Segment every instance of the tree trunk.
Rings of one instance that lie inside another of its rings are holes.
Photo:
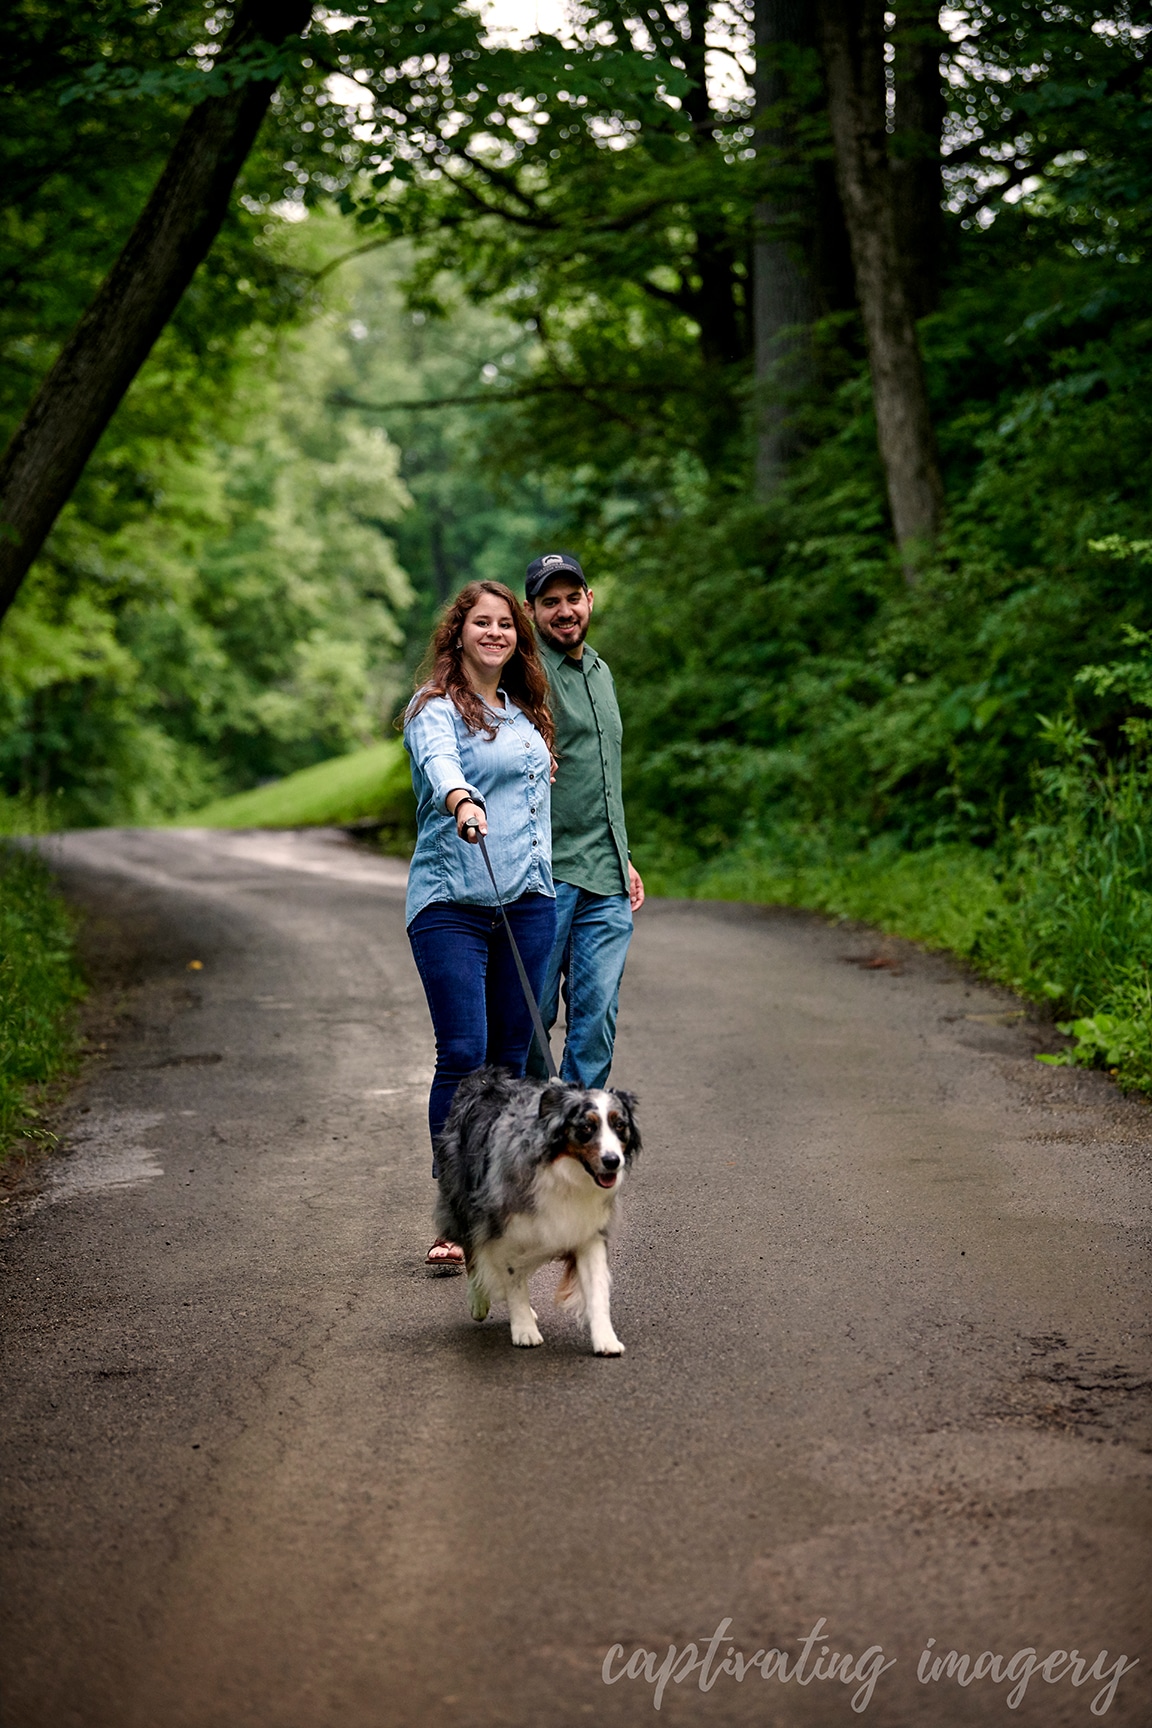
[[[156,187],[120,255],[42,383],[0,462],[0,615],[2,619],[103,432],[218,233],[237,176],[251,148],[274,91],[275,81],[247,80],[223,95],[208,97],[190,113]],[[312,12],[311,0],[243,0],[220,58],[261,41],[276,45],[305,28]]]
[[[889,146],[897,242],[911,314],[915,320],[935,310],[939,301],[943,231],[943,192],[941,140],[946,104],[940,61],[949,41],[939,22],[939,7],[931,0],[897,0],[895,10],[894,127]]]
[[[753,253],[753,318],[756,397],[756,488],[766,498],[776,489],[796,451],[796,434],[787,398],[802,386],[810,371],[808,328],[818,314],[816,294],[801,233],[784,234],[782,228],[812,227],[802,194],[778,195],[756,205]],[[788,81],[779,60],[782,46],[815,46],[812,12],[805,0],[757,0],[755,16],[756,73],[755,78],[756,108],[761,117],[786,97]],[[765,124],[757,130],[757,148],[770,152],[785,142],[778,129]]]
[[[734,252],[724,216],[710,211],[707,203],[701,199],[694,209],[695,242],[694,261],[699,283],[692,296],[692,313],[700,328],[701,355],[708,364],[722,368],[738,363],[747,352],[746,335],[742,330],[735,292]],[[684,108],[693,125],[699,151],[715,155],[714,115],[707,87],[707,30],[711,0],[687,0],[685,15],[689,31],[680,48],[691,86],[684,96]]]
[[[856,310],[858,305],[850,244],[833,161],[817,160],[811,164],[814,213],[811,254],[811,273],[821,314]]]
[[[896,235],[893,189],[887,151],[883,0],[818,0],[837,175],[850,236],[858,297],[865,322],[879,445],[895,533],[909,581],[914,581],[917,569],[937,533],[942,512],[943,494],[916,331],[905,292]]]

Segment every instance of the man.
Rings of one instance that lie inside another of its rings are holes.
[[[557,1016],[562,977],[567,1014],[567,1033],[560,1077],[592,1089],[606,1085],[612,1061],[619,987],[632,931],[632,915],[644,901],[643,883],[629,859],[621,787],[622,725],[610,670],[585,640],[595,600],[576,557],[558,551],[538,558],[526,570],[526,599],[533,618],[548,679],[556,733],[557,772],[552,791],[552,869],[556,892],[557,933],[541,1001],[542,1018],[550,1032]],[[534,1042],[529,1062],[530,1072],[545,1072]]]

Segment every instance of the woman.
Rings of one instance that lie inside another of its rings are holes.
[[[406,918],[411,946],[427,997],[436,1037],[436,1069],[428,1105],[433,1151],[461,1078],[488,1062],[523,1076],[533,1030],[491,881],[476,842],[484,834],[500,893],[533,990],[538,998],[554,939],[556,916],[551,870],[550,799],[552,723],[547,706],[547,685],[527,616],[509,589],[495,582],[472,582],[452,603],[433,636],[426,662],[432,668],[405,712],[404,733],[417,801],[418,834],[408,882]],[[427,1264],[449,1269],[464,1265],[461,1247],[439,1238],[427,1253]]]

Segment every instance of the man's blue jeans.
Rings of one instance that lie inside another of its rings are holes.
[[[633,927],[629,895],[599,895],[557,880],[555,884],[557,921],[555,941],[545,976],[540,1002],[544,1023],[550,1032],[557,1018],[561,987],[567,1011],[567,1035],[560,1071],[562,1079],[595,1089],[606,1085],[612,1063],[619,989]],[[533,1041],[527,1072],[543,1076],[543,1066]]]
[[[460,1080],[486,1063],[499,1065],[522,1077],[533,1031],[499,909],[440,902],[425,907],[413,920],[407,932],[427,998],[436,1036],[436,1068],[429,1101],[429,1125],[434,1147],[446,1121]],[[539,1001],[556,925],[555,901],[549,896],[527,893],[507,906],[508,917],[530,981]]]

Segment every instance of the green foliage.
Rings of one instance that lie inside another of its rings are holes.
[[[1111,1013],[1103,1011],[1060,1024],[1059,1030],[1075,1040],[1074,1046],[1066,1051],[1038,1056],[1037,1060],[1056,1066],[1095,1066],[1107,1069],[1125,1088],[1152,1096],[1152,975],[1145,969],[1135,969],[1110,992]]]
[[[1022,983],[1068,1010],[1104,1005],[1115,983],[1127,976],[1130,967],[1152,964],[1152,778],[1143,760],[1098,768],[1089,754],[1087,737],[1068,722],[1048,728],[1060,755],[1056,766],[1040,772],[1037,806],[1016,826],[1019,915],[1028,932],[1027,952],[1022,961]]]
[[[1127,1087],[1150,1088],[1148,981],[1152,958],[1151,799],[1148,774],[1152,507],[1152,337],[1148,256],[1136,210],[1096,210],[1093,248],[1084,245],[1085,210],[1063,207],[1052,189],[1002,213],[990,229],[965,231],[942,310],[921,327],[951,507],[938,559],[910,592],[891,558],[865,389],[849,377],[830,402],[820,438],[767,505],[749,504],[705,475],[679,477],[664,490],[662,511],[597,519],[588,561],[609,574],[598,643],[614,664],[630,742],[627,783],[633,844],[658,890],[783,901],[858,919],[954,952],[1060,1015],[1076,1041],[1062,1060],[1107,1064]]]
[[[54,818],[57,799],[44,794],[19,793],[12,798],[0,794],[0,837],[44,835],[60,825]]]
[[[1002,919],[1007,901],[1001,873],[992,857],[977,848],[955,843],[912,853],[882,840],[855,851],[845,836],[830,836],[826,831],[781,824],[766,834],[751,836],[727,852],[704,862],[659,840],[638,840],[632,849],[650,891],[705,899],[738,900],[802,907],[835,917],[855,919],[928,946],[971,958],[984,942],[990,921]]]
[[[5,441],[62,342],[83,312],[142,209],[185,118],[187,98],[164,87],[160,73],[195,61],[195,53],[214,33],[204,6],[183,1],[149,8],[127,0],[105,0],[79,7],[36,0],[16,0],[0,18],[0,260],[5,290],[0,306],[0,432]],[[270,247],[257,245],[267,217],[259,199],[234,206],[210,258],[185,295],[158,346],[157,360],[101,446],[77,492],[77,504],[103,526],[113,503],[134,496],[133,445],[159,435],[179,443],[182,428],[203,404],[206,386],[226,384],[243,335],[255,322],[280,317],[300,304],[302,284]],[[140,92],[130,103],[102,96],[94,83],[88,101],[65,100],[86,70],[112,66],[132,69]],[[255,190],[267,175],[267,157],[258,150],[252,164]]]
[[[214,793],[282,774],[379,737],[400,687],[396,666],[410,591],[385,529],[408,504],[395,449],[384,436],[328,409],[327,396],[346,373],[345,347],[331,324],[318,319],[302,335],[282,339],[273,355],[263,340],[211,423],[203,417],[198,442],[159,442],[137,452],[140,504],[97,526],[83,508],[70,506],[0,634],[1,770],[9,792],[50,793],[60,822],[151,821],[197,805]]]
[[[35,854],[0,845],[0,1159],[19,1135],[37,1138],[37,1099],[41,1088],[72,1061],[76,1047],[73,1006],[84,992],[74,953],[74,921],[55,892],[47,871]]]
[[[325,293],[345,332],[347,386],[334,397],[347,425],[380,425],[401,453],[400,473],[413,503],[393,528],[397,554],[410,579],[416,600],[406,619],[406,664],[413,669],[423,650],[436,611],[466,582],[475,578],[517,582],[542,543],[557,536],[568,509],[569,486],[504,472],[486,461],[501,415],[499,403],[485,401],[492,373],[529,378],[539,348],[536,332],[523,320],[471,305],[451,278],[440,281],[435,305],[409,305],[403,285],[413,266],[412,248],[405,242],[353,256],[334,270],[348,240],[342,223],[313,219],[312,256],[328,258]]]
[[[367,78],[379,92],[414,53],[450,56],[481,82],[488,62],[478,17],[464,8],[355,1],[305,42],[288,43],[272,68],[248,56],[241,75],[284,75],[222,232],[104,437],[0,637],[0,792],[10,824],[24,808],[59,822],[148,821],[370,741],[387,722],[404,682],[402,620],[412,597],[386,531],[409,502],[386,438],[328,404],[351,380],[346,341],[321,315],[314,261],[296,220],[349,186],[363,162],[362,92]],[[0,436],[8,434],[137,218],[190,106],[219,83],[218,52],[228,17],[199,3],[149,7],[113,0],[82,8],[21,0],[1,22],[0,265],[7,287],[0,316]],[[294,342],[288,332],[306,314],[317,320]]]
[[[569,14],[562,39],[540,33],[521,49],[493,52],[480,82],[470,62],[410,64],[391,80],[372,154],[374,173],[347,188],[341,205],[366,232],[410,236],[421,242],[411,284],[415,303],[433,305],[444,270],[451,270],[476,301],[497,303],[533,325],[540,338],[530,383],[503,367],[491,380],[491,397],[503,400],[500,459],[530,470],[546,460],[570,476],[581,466],[616,476],[689,449],[715,457],[742,441],[741,404],[752,341],[749,276],[752,209],[765,184],[765,158],[752,150],[748,100],[713,103],[706,85],[705,7],[635,16],[595,2]],[[810,53],[798,77],[803,89],[791,110],[798,146],[770,175],[774,184],[807,179],[806,150],[827,145],[823,114],[808,114],[817,77]]]
[[[1152,626],[1152,594],[1142,553],[1115,554],[1152,531],[1152,361],[1145,266],[1100,263],[1036,267],[1007,282],[964,288],[923,328],[952,505],[938,560],[909,591],[891,555],[866,396],[855,379],[838,392],[836,422],[768,505],[756,506],[700,479],[667,487],[661,513],[604,515],[584,542],[591,567],[610,577],[599,641],[619,676],[630,742],[628,792],[634,809],[666,807],[668,784],[676,786],[682,821],[705,851],[779,817],[851,830],[861,842],[881,832],[918,848],[956,838],[989,841],[1033,798],[1032,766],[1045,755],[1044,714],[1059,714],[1078,689],[1090,729],[1110,752],[1124,746],[1131,673],[1094,684],[1076,675],[1115,656],[1125,632]],[[1079,278],[1082,313],[1063,315],[1059,349],[1023,337],[1031,305],[1049,306],[1056,287]],[[1055,388],[1094,374],[1091,390]],[[1097,362],[1106,348],[1112,369],[1106,383]]]
[[[417,236],[423,262],[412,283],[418,297],[435,299],[437,272],[451,268],[477,299],[498,302],[534,319],[542,346],[530,391],[513,375],[491,381],[505,399],[502,456],[527,471],[584,469],[620,503],[656,487],[665,500],[669,475],[687,452],[732,488],[746,486],[754,240],[757,233],[797,248],[815,207],[835,205],[818,55],[798,45],[761,55],[778,89],[770,109],[756,113],[750,69],[750,12],[709,5],[634,13],[591,0],[567,20],[562,40],[541,34],[515,53],[494,53],[479,78],[472,58],[413,61],[391,78],[368,160],[374,172],[348,184],[341,204],[367,232]],[[1078,262],[1106,256],[1132,262],[1146,254],[1151,191],[1145,5],[1051,7],[1037,0],[949,9],[945,59],[946,246],[952,290],[976,278],[1003,291],[1009,313],[1020,273],[1062,254]],[[826,392],[860,354],[859,332],[849,317],[818,351],[797,420],[809,435],[821,436]],[[854,301],[841,235],[831,219],[808,260],[825,311],[851,311]],[[1058,296],[1028,305],[1042,348],[1053,350],[1064,311]],[[723,40],[733,51],[723,82],[706,63]],[[982,325],[966,326],[971,350],[980,350]],[[993,343],[1001,306],[990,294]],[[1091,389],[1086,375],[1056,388]]]
[[[215,802],[178,820],[179,825],[212,828],[290,828],[325,825],[358,825],[388,829],[390,839],[403,840],[415,834],[415,804],[408,758],[398,738],[307,768],[274,783]]]

